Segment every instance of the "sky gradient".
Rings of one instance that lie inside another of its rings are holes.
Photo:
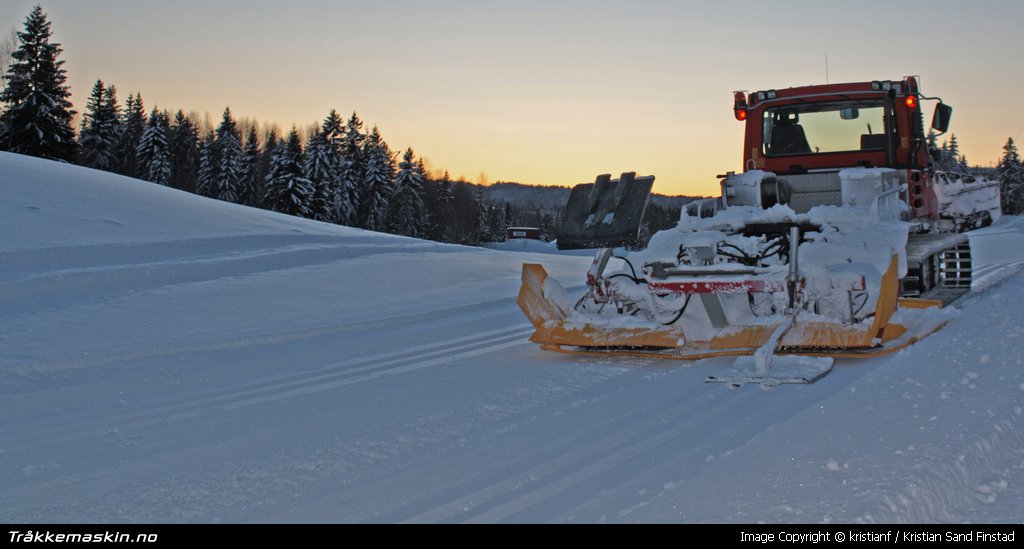
[[[147,108],[209,112],[216,119],[226,105],[238,116],[276,123],[285,128],[320,122],[330,109],[358,113],[369,125],[377,125],[394,150],[412,147],[433,165],[474,181],[482,171],[491,180],[567,185],[592,180],[598,173],[630,171],[656,175],[656,193],[716,195],[716,174],[741,169],[742,125],[731,117],[732,92],[825,83],[827,53],[830,82],[893,79],[920,74],[925,95],[939,95],[955,109],[951,128],[971,164],[994,165],[1007,138],[1024,135],[1024,113],[1014,106],[1024,82],[1019,58],[1024,51],[1024,4],[1021,0],[840,2],[782,0],[775,2],[575,2],[337,1],[49,0],[39,2],[52,21],[55,40],[62,44],[76,108],[80,111],[96,78],[116,85],[121,99],[140,91]],[[0,31],[19,30],[36,0],[4,0],[0,5]]]

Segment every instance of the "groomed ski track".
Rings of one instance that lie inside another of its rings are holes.
[[[975,234],[981,291],[957,304],[963,313],[939,334],[891,357],[838,361],[833,373],[813,386],[732,389],[703,380],[729,358],[695,363],[545,353],[526,340],[532,331],[515,304],[520,262],[542,262],[563,282],[583,277],[589,257],[490,251],[437,244],[317,224],[194,197],[134,180],[0,153],[2,209],[30,237],[0,241],[0,481],[0,522],[843,522],[1020,521],[1024,444],[1024,369],[1018,357],[1024,332],[1020,240],[1023,224],[1014,219]],[[125,213],[153,207],[167,214],[134,216]]]

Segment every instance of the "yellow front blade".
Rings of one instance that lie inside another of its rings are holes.
[[[566,313],[544,296],[544,284],[549,275],[541,264],[523,264],[521,288],[517,299],[517,303],[534,326],[539,329],[548,321],[565,319]]]

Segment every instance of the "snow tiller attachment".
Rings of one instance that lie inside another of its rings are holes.
[[[601,175],[594,184],[576,186],[568,203],[558,242],[560,248],[595,248],[597,253],[586,277],[586,293],[573,299],[539,264],[524,264],[518,303],[537,330],[530,339],[550,351],[604,353],[692,360],[723,356],[741,356],[731,370],[715,373],[706,380],[734,384],[812,383],[832,370],[833,358],[893,352],[940,328],[950,317],[937,300],[899,298],[901,272],[906,273],[906,223],[871,220],[858,209],[797,214],[783,205],[770,208],[735,207],[708,218],[683,215],[677,227],[654,235],[645,250],[628,253],[615,251],[636,244],[653,179],[626,174],[616,181]],[[611,272],[609,265],[622,266]]]

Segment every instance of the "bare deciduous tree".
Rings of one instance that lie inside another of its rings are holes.
[[[18,43],[18,39],[17,32],[12,28],[0,41],[0,89],[5,88],[7,83],[7,69],[13,60],[12,54],[17,49]]]

